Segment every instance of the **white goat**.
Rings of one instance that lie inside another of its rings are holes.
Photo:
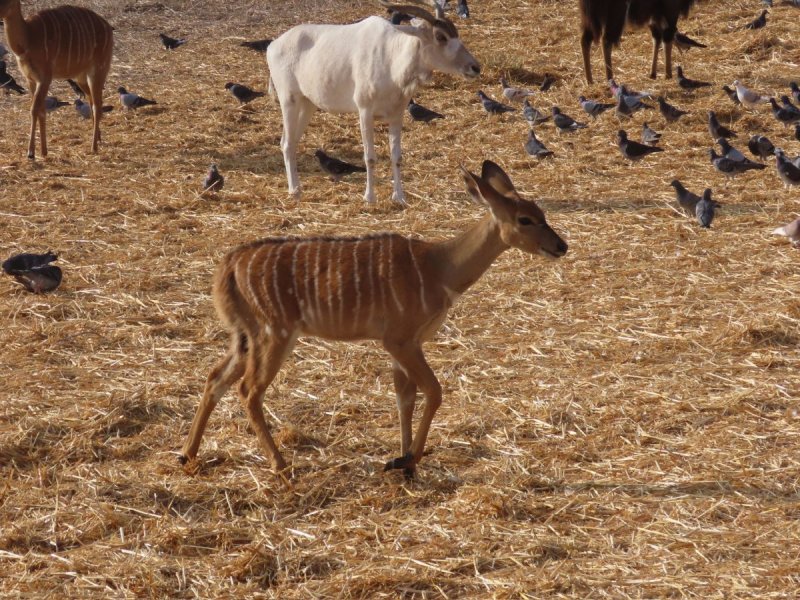
[[[440,7],[436,6],[437,18],[418,5],[392,5],[381,1],[383,5],[419,18],[413,25],[395,26],[385,19],[374,16],[349,25],[297,25],[270,43],[266,55],[270,76],[270,93],[276,92],[283,116],[283,131],[281,142],[290,194],[300,197],[300,188],[296,160],[298,142],[315,109],[336,113],[358,113],[367,171],[365,201],[374,202],[374,170],[376,159],[374,147],[374,119],[388,122],[394,185],[392,200],[405,204],[400,171],[402,118],[409,101],[420,83],[429,80],[434,70],[475,78],[480,72],[479,65],[463,44],[453,23],[444,17]]]

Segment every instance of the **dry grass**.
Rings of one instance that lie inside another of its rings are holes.
[[[800,589],[800,422],[797,418],[800,371],[797,253],[768,231],[800,212],[798,190],[785,192],[772,166],[725,183],[706,160],[705,110],[713,108],[740,133],[739,148],[753,132],[764,132],[794,156],[800,147],[766,111],[735,110],[718,88],[737,77],[763,91],[783,90],[800,64],[800,12],[776,5],[766,30],[728,34],[761,10],[757,0],[703,3],[680,28],[713,46],[679,59],[690,77],[715,81],[714,91],[684,94],[673,81],[645,79],[650,54],[647,32],[629,33],[615,55],[619,81],[661,92],[693,115],[666,127],[659,115],[637,115],[626,128],[636,138],[643,119],[664,133],[665,152],[629,167],[613,145],[617,119],[606,114],[578,134],[559,136],[545,124],[538,134],[557,158],[535,163],[522,150],[527,128],[521,117],[487,118],[474,95],[479,85],[496,97],[501,71],[532,82],[548,71],[560,80],[533,103],[544,110],[555,104],[579,119],[578,93],[601,98],[605,86],[585,87],[579,67],[576,2],[474,0],[471,21],[459,23],[463,37],[485,67],[480,84],[442,76],[416,98],[449,117],[430,126],[408,122],[404,136],[405,180],[412,204],[405,212],[392,207],[385,127],[379,135],[379,204],[363,206],[363,176],[335,185],[321,175],[311,153],[318,146],[359,162],[361,149],[355,116],[317,115],[304,138],[300,166],[306,196],[299,205],[286,198],[277,106],[264,99],[241,111],[222,87],[230,79],[266,89],[264,58],[236,46],[240,40],[274,35],[303,20],[343,22],[380,11],[368,2],[96,2],[92,5],[116,26],[116,54],[107,91],[110,101],[118,84],[159,101],[158,107],[127,116],[116,110],[104,121],[102,153],[88,156],[90,126],[67,108],[48,116],[51,156],[30,164],[26,159],[29,97],[2,97],[0,254],[57,249],[66,274],[59,292],[42,297],[25,294],[8,277],[0,280],[2,408],[0,412],[0,594],[6,597],[199,597],[786,598]],[[362,233],[387,229],[445,238],[479,218],[481,210],[468,203],[456,167],[461,160],[476,169],[483,158],[498,160],[572,244],[567,258],[551,263],[509,251],[457,306],[426,352],[446,391],[416,482],[380,472],[383,462],[397,454],[399,437],[388,359],[376,345],[302,341],[265,400],[296,476],[288,489],[273,477],[233,393],[213,413],[195,472],[184,472],[175,462],[207,375],[227,343],[208,296],[212,269],[224,251],[239,242],[271,234]],[[703,230],[676,212],[669,181],[677,176],[696,192],[710,185],[724,208],[712,231]],[[217,200],[198,197],[202,175],[215,160],[228,180]],[[190,36],[190,43],[172,54],[159,49],[157,32]],[[52,91],[70,97],[59,82]]]

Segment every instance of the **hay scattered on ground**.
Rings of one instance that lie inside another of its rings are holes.
[[[267,89],[264,58],[237,46],[241,40],[273,37],[301,20],[348,22],[381,10],[368,2],[90,2],[116,26],[116,52],[107,91],[109,103],[118,84],[160,102],[133,115],[114,110],[104,121],[102,153],[88,156],[91,128],[68,107],[48,116],[50,157],[27,163],[28,97],[2,97],[0,254],[56,249],[66,276],[59,292],[46,296],[27,295],[7,277],[0,280],[3,401],[1,411],[0,594],[10,597],[402,597],[785,598],[798,590],[800,326],[796,251],[768,232],[800,213],[798,191],[784,191],[773,166],[726,182],[708,163],[705,112],[712,108],[739,133],[738,148],[760,131],[795,157],[800,146],[767,112],[735,109],[718,88],[738,77],[760,91],[781,91],[799,74],[798,10],[776,5],[764,31],[728,33],[761,10],[757,1],[704,2],[680,28],[712,47],[675,58],[692,78],[714,81],[712,92],[683,93],[673,81],[646,79],[651,45],[646,31],[627,34],[615,54],[616,78],[637,89],[655,90],[693,114],[670,126],[654,113],[639,114],[625,127],[636,140],[643,120],[662,133],[665,152],[629,167],[612,144],[619,123],[608,113],[574,135],[557,135],[547,123],[537,133],[557,157],[538,163],[522,151],[527,129],[521,116],[486,117],[474,93],[480,87],[498,98],[500,74],[530,85],[552,72],[558,83],[532,103],[544,111],[554,104],[583,121],[576,95],[605,98],[605,86],[583,84],[577,36],[577,2],[474,1],[471,20],[458,22],[463,38],[484,66],[480,84],[440,75],[415,98],[448,117],[429,125],[407,122],[404,133],[404,179],[412,206],[403,211],[389,205],[391,189],[385,126],[378,132],[379,203],[364,207],[362,175],[334,185],[315,166],[315,147],[360,163],[361,149],[356,117],[318,114],[301,143],[300,171],[306,194],[301,204],[286,198],[278,107],[265,98],[241,110],[223,87],[227,80]],[[503,164],[525,195],[540,200],[553,226],[570,240],[570,253],[555,263],[509,251],[457,306],[426,352],[446,391],[416,483],[380,470],[398,452],[399,436],[388,357],[375,345],[302,340],[265,400],[295,477],[289,489],[274,479],[233,393],[213,413],[195,471],[183,471],[176,462],[207,373],[228,344],[208,297],[212,269],[226,248],[265,235],[401,231],[432,238],[450,236],[482,215],[467,199],[456,168],[460,161],[476,168],[485,157]],[[677,213],[669,181],[676,176],[697,193],[709,185],[724,208],[709,232]],[[199,197],[202,176],[212,161],[226,174],[226,189],[214,200]],[[189,37],[189,44],[172,53],[160,50],[158,32]],[[55,83],[52,93],[69,98],[67,85]],[[50,5],[26,2],[26,12]]]

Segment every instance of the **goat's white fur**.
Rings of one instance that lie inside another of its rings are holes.
[[[316,108],[333,113],[358,113],[367,171],[365,201],[374,202],[374,169],[376,158],[374,147],[374,119],[388,122],[394,185],[392,200],[405,203],[400,173],[401,151],[400,143],[403,114],[418,85],[429,79],[434,70],[472,77],[479,75],[478,64],[457,36],[450,36],[446,30],[422,20],[415,20],[412,25],[395,26],[385,19],[374,16],[353,24],[343,25],[299,25],[287,31],[270,44],[266,55],[270,73],[270,91],[276,93],[282,110],[283,130],[281,141],[290,194],[300,197],[300,186],[296,163],[297,143]]]

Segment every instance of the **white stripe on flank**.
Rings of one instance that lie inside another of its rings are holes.
[[[64,22],[62,23],[62,27],[64,27],[68,30],[69,36],[66,55],[67,63],[67,72],[71,74],[72,72],[70,68],[72,63],[72,49],[73,35],[72,10],[66,10]],[[78,41],[80,44],[80,37]]]
[[[361,303],[361,291],[360,270],[360,266],[358,262],[358,257],[357,250],[360,244],[363,240],[360,238],[353,244],[353,251],[352,266],[356,299],[352,322],[355,329],[358,325],[358,321]]]
[[[369,257],[367,267],[367,272],[369,277],[370,289],[370,295],[368,319],[368,323],[371,323],[373,319],[376,304],[376,300],[374,276],[375,271],[374,250],[376,243],[375,239],[368,240],[369,246]]]
[[[263,315],[265,319],[269,321],[273,316],[271,312],[267,313],[271,303],[264,283],[266,279],[265,274],[268,258],[272,250],[271,246],[265,244],[260,248],[254,252],[254,257],[267,250],[267,256],[262,260],[258,270],[259,274],[256,283],[255,291],[257,292],[257,306]]]
[[[394,256],[392,251],[393,235],[389,234],[389,246],[388,269],[388,282],[391,294],[399,312],[403,313],[403,307],[400,301],[395,288],[393,276]]]
[[[280,273],[279,268],[280,259],[282,251],[286,244],[284,243],[280,243],[278,244],[273,244],[277,249],[276,255],[272,267],[272,285],[275,295],[278,307],[280,311],[280,321],[285,324],[287,320],[284,306],[282,298],[282,291],[278,285],[278,281]]]
[[[250,296],[255,306],[261,310],[261,307],[257,296],[252,286],[252,266],[256,256],[260,250],[250,255],[245,272],[245,277],[247,285],[247,289]]]
[[[300,248],[307,242],[299,242],[295,244],[292,256],[291,267],[291,292],[299,309],[301,302],[298,294],[297,275],[297,258]]]
[[[339,320],[340,330],[342,330],[344,325],[344,305],[343,288],[342,265],[342,255],[346,242],[340,239],[336,244],[338,248],[337,269],[338,289],[339,315]]]
[[[315,282],[314,289],[314,293],[316,304],[316,313],[318,320],[318,325],[322,326],[324,320],[322,317],[322,311],[320,287],[321,271],[320,272],[321,264],[321,248],[324,242],[316,241],[316,257],[314,278]]]
[[[310,324],[315,321],[315,312],[312,305],[311,284],[310,279],[312,271],[312,266],[309,260],[309,254],[314,248],[314,243],[310,242],[306,246],[307,249],[305,254],[304,267],[304,302],[302,307],[301,305],[301,312],[306,323]]]
[[[381,297],[381,307],[383,316],[386,316],[386,296],[384,284],[384,249],[385,235],[380,238],[378,262],[378,285]]]
[[[324,242],[327,249],[326,271],[327,291],[328,315],[329,313],[328,323],[332,325],[334,321],[334,308],[335,310],[333,295],[333,267],[334,269],[333,255],[335,242],[331,241]]]
[[[424,279],[422,271],[413,250],[412,238],[408,238],[408,247],[411,258],[419,278],[420,290],[420,295],[423,311],[427,313],[428,309],[427,307],[425,290]]]

